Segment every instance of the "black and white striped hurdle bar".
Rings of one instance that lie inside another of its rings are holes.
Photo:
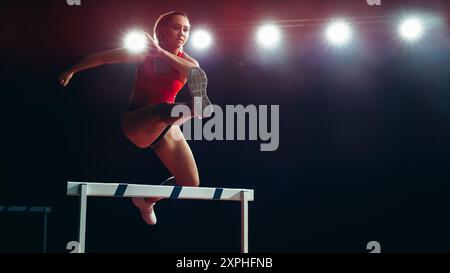
[[[0,205],[0,212],[51,212],[51,207],[35,206],[8,206]]]
[[[254,191],[250,189],[219,188],[199,187],[166,186],[164,185],[145,185],[137,184],[115,183],[79,182],[68,181],[67,186],[67,195],[80,196],[79,233],[79,253],[85,253],[85,247],[86,220],[87,200],[87,196],[108,197],[152,197],[176,199],[216,200],[223,201],[241,201],[241,253],[248,253],[248,201],[254,201]]]
[[[43,252],[46,253],[47,249],[47,213],[51,212],[52,208],[48,206],[18,206],[0,205],[0,213],[32,213],[43,213],[44,215],[43,239]]]

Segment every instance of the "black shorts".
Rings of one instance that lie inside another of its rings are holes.
[[[154,148],[154,145],[158,143],[167,133],[169,129],[170,129],[172,125],[168,125],[155,140],[151,143],[150,147],[153,148]],[[143,107],[145,106],[134,104],[135,103],[130,103],[126,111],[124,112],[128,112],[136,110]]]

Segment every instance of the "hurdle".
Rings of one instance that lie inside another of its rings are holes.
[[[241,253],[248,253],[248,216],[249,212],[248,201],[254,201],[254,189],[219,188],[205,187],[165,186],[167,185],[147,185],[137,184],[115,183],[81,182],[67,181],[67,195],[72,196],[79,196],[80,202],[78,240],[79,245],[78,250],[79,253],[85,253],[86,235],[87,196],[108,197],[119,198],[144,197],[148,198],[153,197],[173,199],[219,200],[220,201],[240,201],[241,205]]]
[[[20,213],[43,213],[44,217],[43,232],[43,253],[47,252],[47,222],[47,215],[50,211],[51,213],[52,208],[48,206],[10,206],[0,205],[0,213],[2,212],[11,213],[11,212],[15,213],[19,212]]]

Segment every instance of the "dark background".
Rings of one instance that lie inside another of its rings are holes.
[[[66,181],[90,181],[158,184],[169,175],[153,151],[135,148],[121,134],[118,121],[131,95],[135,67],[127,64],[106,65],[78,73],[66,89],[58,86],[58,75],[75,62],[92,53],[121,46],[122,37],[130,28],[141,27],[149,31],[158,15],[171,10],[183,10],[189,15],[193,27],[208,27],[215,36],[214,46],[204,53],[186,47],[186,51],[200,62],[209,77],[209,94],[212,101],[221,106],[231,104],[280,105],[280,147],[275,152],[260,152],[260,141],[189,141],[199,168],[202,186],[248,188],[255,189],[255,202],[250,204],[250,252],[367,252],[366,245],[371,240],[379,241],[383,252],[448,252],[450,248],[449,194],[450,164],[450,58],[448,28],[449,4],[445,1],[383,1],[380,7],[369,7],[364,0],[336,1],[130,1],[82,0],[82,5],[71,7],[59,1],[2,1],[0,5],[1,63],[0,205],[52,206],[52,212],[48,216],[48,252],[66,252],[66,243],[77,239],[77,198],[66,195]],[[146,226],[129,199],[90,198],[88,203],[87,252],[238,252],[240,243],[240,203],[208,201],[164,200],[155,207],[159,222],[155,227]],[[405,45],[395,35],[395,20],[385,18],[376,23],[358,23],[355,41],[349,48],[336,50],[324,43],[320,24],[283,28],[283,44],[278,51],[268,52],[254,45],[253,32],[260,22],[274,20],[369,16],[399,16],[410,12],[423,12],[436,17],[423,40],[413,45]],[[0,213],[0,252],[42,252],[43,215],[22,213]],[[181,101],[188,97],[185,88],[177,98]]]

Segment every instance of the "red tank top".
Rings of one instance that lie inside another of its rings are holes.
[[[136,104],[141,105],[155,104],[165,102],[170,103],[174,103],[177,95],[184,85],[180,78],[179,72],[174,67],[170,66],[170,72],[161,75],[154,72],[154,57],[148,56],[137,68],[136,77],[134,85],[134,89],[131,101]],[[177,54],[178,58],[183,56],[183,52],[181,51]]]

